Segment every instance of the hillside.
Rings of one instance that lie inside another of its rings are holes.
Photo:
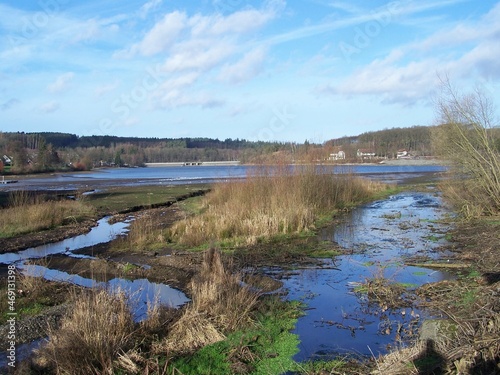
[[[413,156],[431,156],[431,128],[423,126],[415,126],[410,128],[395,128],[365,133],[355,136],[333,139],[322,144],[309,143],[248,141],[243,139],[181,138],[173,138],[101,136],[79,136],[74,134],[49,132],[28,133],[20,132],[14,133],[0,132],[0,155],[3,159],[0,163],[0,171],[16,173],[41,172],[70,169],[75,170],[87,170],[97,167],[108,166],[141,166],[145,163],[166,162],[233,161],[238,160],[243,163],[290,162],[322,162],[336,159],[328,156],[334,153],[342,152],[344,156],[341,160],[355,162],[367,159],[396,158],[398,151],[405,150]]]

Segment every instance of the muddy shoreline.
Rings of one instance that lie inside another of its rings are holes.
[[[181,196],[174,200],[170,200],[165,202],[146,205],[133,206],[115,213],[102,214],[94,219],[89,219],[82,222],[69,224],[59,227],[39,232],[26,234],[10,238],[4,238],[0,239],[0,254],[19,251],[56,242],[82,234],[88,233],[96,224],[98,220],[111,215],[117,219],[122,217],[127,214],[136,213],[140,211],[163,207],[169,207],[178,202],[194,197],[205,195],[208,189],[201,189]]]

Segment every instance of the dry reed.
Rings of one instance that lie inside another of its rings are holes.
[[[375,191],[381,189],[381,185],[346,174],[334,174],[315,166],[299,166],[292,170],[289,166],[262,168],[254,175],[249,176],[245,179],[216,185],[211,193],[207,195],[204,201],[203,213],[175,224],[171,230],[172,237],[181,243],[195,246],[211,241],[234,240],[238,243],[253,244],[261,237],[268,237],[279,234],[297,233],[313,229],[315,221],[322,215],[331,214],[335,211],[368,199]]]
[[[257,302],[259,294],[241,283],[241,275],[231,273],[230,266],[224,265],[219,251],[212,249],[205,253],[200,273],[192,281],[190,285],[192,300],[179,320],[172,326],[166,340],[155,350],[174,352],[188,352],[225,339],[225,334],[236,330],[252,323],[250,314]]]
[[[0,237],[11,237],[23,234],[51,228],[68,223],[80,221],[85,218],[89,218],[95,216],[95,209],[81,201],[44,201],[39,197],[34,197],[25,192],[19,192],[12,195],[9,207],[4,209],[0,210]]]
[[[105,290],[93,290],[73,295],[72,308],[68,315],[63,319],[60,328],[50,332],[48,343],[39,350],[37,362],[47,364],[58,374],[96,374],[113,373],[114,366],[113,362],[117,357],[119,352],[127,350],[131,345],[131,338],[134,328],[132,315],[127,303],[127,299],[123,291],[111,294]]]

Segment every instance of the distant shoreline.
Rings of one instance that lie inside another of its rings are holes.
[[[145,167],[171,167],[192,166],[235,166],[242,165],[240,161],[216,161],[208,162],[170,162],[148,163],[144,163]]]

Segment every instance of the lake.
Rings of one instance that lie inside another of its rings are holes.
[[[230,166],[200,166],[121,168],[100,169],[89,172],[79,172],[61,173],[23,178],[16,184],[10,184],[0,187],[3,191],[25,189],[69,189],[94,188],[110,186],[137,185],[180,184],[208,183],[237,178],[244,178],[249,175],[258,173],[260,167],[242,165]],[[326,173],[352,173],[362,175],[368,178],[392,182],[400,182],[405,179],[417,177],[433,173],[445,172],[447,167],[434,165],[403,165],[399,166],[391,165],[333,165],[317,167]]]

